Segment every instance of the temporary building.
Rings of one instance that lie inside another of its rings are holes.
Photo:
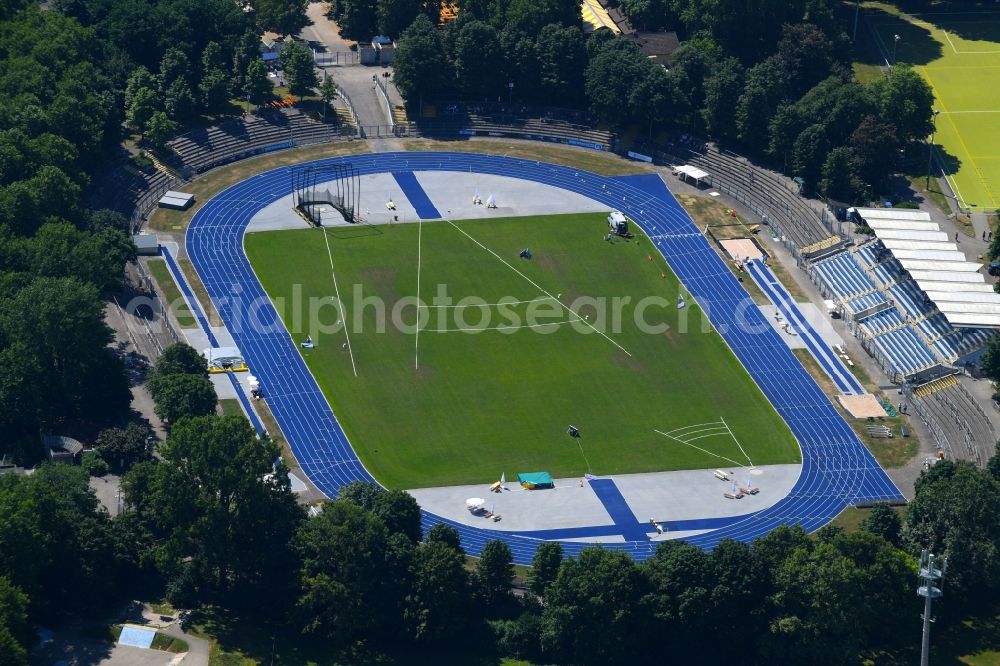
[[[528,473],[518,473],[518,480],[522,487],[526,489],[532,489],[551,488],[555,485],[549,472],[530,472]]]

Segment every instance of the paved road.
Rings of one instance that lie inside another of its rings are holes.
[[[373,75],[381,76],[384,71],[391,72],[391,68],[379,66],[348,65],[344,66],[338,65],[321,68],[332,77],[337,85],[350,99],[355,108],[360,124],[364,126],[387,126],[391,124],[390,117],[383,98],[373,85],[372,80]],[[314,2],[309,4],[307,12],[313,24],[303,29],[299,36],[308,41],[318,51],[345,53],[357,44],[341,37],[336,23],[325,18],[326,4]]]

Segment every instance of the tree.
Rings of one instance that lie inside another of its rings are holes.
[[[170,120],[180,123],[184,122],[191,118],[196,112],[197,104],[191,87],[186,80],[179,78],[172,82],[166,90],[163,99],[165,111]],[[150,122],[151,131],[157,120],[156,113]]]
[[[778,65],[782,70],[791,95],[798,97],[826,78],[832,73],[835,60],[834,44],[817,26],[806,23],[796,23],[783,26],[782,35],[775,58]]]
[[[420,11],[420,0],[376,0],[376,13],[378,30],[381,34],[391,36],[399,36],[416,18]]]
[[[311,92],[320,84],[313,59],[308,49],[298,44],[293,44],[286,47],[281,54],[284,70],[290,93],[301,98]]]
[[[877,188],[886,184],[899,147],[896,128],[892,123],[882,121],[868,114],[861,122],[850,136],[850,144],[856,156],[862,180]]]
[[[405,617],[412,636],[420,643],[431,644],[441,644],[460,635],[467,624],[467,614],[470,604],[468,575],[464,565],[464,556],[456,550],[441,542],[430,542],[419,545],[414,553],[412,566],[413,584],[412,592],[407,601]]]
[[[336,499],[352,502],[364,510],[369,512],[373,511],[378,497],[384,492],[384,489],[373,483],[361,481],[352,481],[340,487],[338,491]]]
[[[747,73],[745,87],[736,104],[735,121],[738,139],[754,152],[760,154],[767,148],[768,130],[771,120],[784,96],[784,86],[783,76],[776,63],[769,59],[750,68]]]
[[[495,540],[487,543],[484,547],[476,564],[474,580],[478,596],[489,607],[497,607],[508,602],[513,599],[512,586],[514,575],[513,556],[509,546],[504,542]]]
[[[995,446],[994,454],[987,463],[987,471],[998,481],[1000,481],[1000,441],[999,439]]]
[[[563,551],[561,545],[557,542],[542,542],[538,547],[533,557],[531,570],[528,575],[528,586],[530,591],[538,597],[544,597],[547,589],[556,579],[563,559]]]
[[[110,519],[105,511],[98,511],[98,501],[89,486],[87,474],[77,466],[45,464],[40,467],[30,476],[6,475],[0,478],[0,576],[15,581],[29,599],[28,612],[33,619],[50,621],[101,608],[102,602],[115,598],[115,561],[110,533]],[[17,617],[22,614],[23,596],[14,601],[9,589],[0,589],[0,615],[14,613],[14,636],[23,638],[26,632]],[[2,609],[7,603],[15,603],[12,611]]]
[[[27,618],[28,598],[18,587],[11,583],[8,578],[0,576],[0,664],[27,664],[26,653],[26,647],[32,646],[36,638]]]
[[[419,541],[422,533],[420,507],[414,498],[404,490],[396,489],[391,489],[380,493],[375,502],[372,512],[382,520],[392,531],[404,534],[414,543]]]
[[[324,74],[320,88],[320,96],[324,104],[323,109],[323,119],[326,120],[326,115],[327,109],[337,97],[338,89],[331,76]]]
[[[644,585],[638,568],[626,553],[587,547],[578,557],[565,560],[554,583],[547,590],[542,618],[542,648],[547,654],[560,656],[561,660],[584,665],[594,664],[627,663],[633,660],[646,633],[645,616],[640,604]]]
[[[623,114],[623,100],[629,100],[633,92],[646,76],[649,63],[642,58],[638,47],[633,43],[622,41],[620,46],[606,48],[592,58],[585,71],[585,91],[593,110],[600,118],[609,122],[621,123],[628,120],[632,109],[628,108],[628,114]]]
[[[87,423],[106,423],[115,421],[126,415],[132,398],[123,364],[108,348],[113,335],[104,321],[104,304],[99,298],[97,289],[74,278],[37,277],[10,298],[0,298],[0,335],[24,355],[24,360],[33,370],[37,382],[40,417],[46,423],[60,423],[74,418]]]
[[[990,338],[986,349],[980,358],[981,371],[995,383],[1000,382],[1000,335],[996,334]],[[996,233],[995,238],[1000,238],[1000,233]],[[994,243],[998,242],[994,239]]]
[[[501,51],[497,32],[492,26],[480,21],[471,20],[457,23],[457,34],[454,39],[451,55],[458,89],[477,95],[491,95],[496,93],[499,87],[498,72],[494,64],[501,60]]]
[[[341,34],[347,38],[362,41],[368,41],[373,36],[377,26],[376,0],[340,0],[336,3],[337,9],[336,18],[341,29]]]
[[[177,129],[178,125],[167,114],[162,111],[157,111],[149,121],[149,125],[146,129],[146,136],[154,146],[161,148],[173,134]]]
[[[174,589],[192,591],[197,599],[212,596],[241,598],[276,614],[292,592],[295,566],[289,545],[304,516],[291,491],[287,468],[279,462],[281,449],[268,439],[259,438],[244,416],[206,416],[181,419],[174,423],[166,443],[159,448],[163,461],[138,463],[123,478],[122,486],[126,504],[150,539],[148,556],[165,579],[177,584]],[[200,376],[172,375],[164,379],[185,378],[208,381]]]
[[[821,173],[822,177],[818,189],[827,197],[842,201],[853,202],[859,189],[855,169],[855,158],[854,153],[849,147],[839,146],[831,150],[824,161]]]
[[[184,417],[205,416],[215,412],[218,399],[211,381],[206,377],[191,375],[177,374],[157,378],[150,386],[155,405],[155,410],[158,416],[165,421],[172,423]]]
[[[249,102],[256,105],[260,105],[270,100],[273,96],[273,86],[268,76],[268,69],[263,60],[258,58],[251,61],[247,68],[244,87],[243,91]]]
[[[160,62],[159,71],[160,91],[166,95],[172,85],[179,81],[183,82],[186,87],[190,88],[191,72],[190,62],[187,55],[181,48],[172,47],[166,50]]]
[[[151,452],[150,440],[151,434],[147,424],[131,421],[123,428],[109,428],[100,432],[95,441],[95,449],[106,462],[116,471],[120,473],[126,471],[134,464],[149,459]]]
[[[445,523],[437,523],[429,529],[424,540],[425,543],[437,542],[442,543],[459,552],[464,554],[464,550],[462,549],[460,536],[455,528]]]
[[[444,88],[445,82],[450,80],[450,65],[446,58],[440,35],[437,29],[426,16],[420,15],[414,21],[401,35],[393,59],[395,85],[402,96],[411,103],[425,95],[430,97],[438,93]]]
[[[146,132],[152,119],[160,108],[160,98],[157,92],[151,88],[139,88],[126,105],[126,121],[129,126],[142,133]]]
[[[901,540],[902,526],[898,513],[891,508],[888,504],[879,502],[875,504],[860,525],[860,529],[880,537],[894,546],[899,547]]]
[[[707,130],[714,136],[721,138],[732,138],[736,136],[736,103],[744,87],[743,79],[744,69],[736,58],[728,58],[718,63],[705,83],[705,106],[703,114]]]
[[[255,20],[259,29],[263,31],[269,31],[284,35],[293,35],[299,33],[303,28],[311,23],[306,13],[307,0],[253,0],[252,4]]]
[[[169,375],[182,374],[208,376],[207,360],[197,350],[185,343],[175,343],[166,347],[163,352],[157,359],[150,374],[150,381]]]
[[[815,191],[818,187],[822,168],[829,150],[829,146],[824,127],[818,124],[809,126],[799,134],[792,147],[792,167],[796,174],[805,179],[807,191]]]
[[[577,28],[550,24],[543,27],[539,33],[535,42],[538,72],[541,87],[550,98],[560,100],[560,105],[575,106],[583,102],[584,74],[587,64],[586,39]]]
[[[1000,483],[988,472],[966,461],[955,462],[944,460],[934,465],[920,477],[915,485],[915,495],[908,507],[906,537],[909,548],[914,552],[924,548],[949,558],[948,582],[950,604],[957,609],[973,608],[991,598],[1000,587],[1000,516]]]
[[[199,86],[202,104],[210,112],[218,112],[223,110],[228,106],[231,95],[230,77],[223,69],[212,69],[204,75]]]
[[[923,77],[909,66],[896,64],[890,70],[888,76],[879,77],[868,86],[878,106],[881,118],[890,119],[897,129],[899,139],[904,143],[928,136],[933,130],[933,108],[934,98],[932,89]]]
[[[297,611],[303,619],[304,632],[322,635],[340,649],[365,638],[376,638],[381,629],[399,622],[392,607],[386,605],[387,593],[396,582],[397,577],[386,561],[389,533],[382,521],[351,502],[339,500],[324,505],[321,514],[303,524],[296,537],[294,546],[302,562],[300,573],[301,594],[297,603]]]
[[[654,633],[673,631],[682,626],[684,631],[677,632],[675,647],[679,654],[693,659],[704,644],[715,632],[712,593],[714,587],[713,564],[711,557],[702,550],[681,541],[668,541],[658,545],[654,555],[640,566],[646,583],[642,606],[647,609]]]

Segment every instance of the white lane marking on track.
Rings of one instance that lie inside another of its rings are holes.
[[[357,371],[349,335],[349,329],[346,316],[346,309],[340,297],[339,289],[335,274],[331,248],[330,247],[326,227],[322,229],[331,269],[331,275],[335,290],[336,297],[339,305],[342,311],[341,316],[343,320],[347,347],[350,355],[354,376],[357,377]]]
[[[417,274],[416,297],[419,309],[420,298],[419,294],[420,290],[421,264],[422,230],[422,218],[418,216],[418,253]],[[419,343],[420,321],[420,315],[418,310],[416,323],[415,338],[415,369],[419,369]]]
[[[491,249],[484,245],[465,231],[453,223],[450,219],[446,219],[445,221],[479,246],[491,254],[508,267],[550,298],[555,301],[579,320],[583,322],[593,330],[613,344],[630,357],[633,356],[626,349],[603,332],[594,327],[590,322],[586,320],[554,296],[512,265]]]

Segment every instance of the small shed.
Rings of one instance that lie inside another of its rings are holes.
[[[553,488],[554,486],[552,478],[549,472],[531,472],[527,473],[518,473],[518,480],[522,487],[529,490],[536,489]]]
[[[388,65],[392,62],[394,51],[394,42],[388,36],[382,35],[378,35],[373,38],[371,43],[375,53],[375,58],[377,63],[383,65]]]
[[[185,210],[193,204],[194,198],[193,194],[174,191],[168,191],[158,200],[158,206],[162,208],[166,208],[178,210]]]
[[[159,254],[159,246],[156,234],[138,233],[133,235],[133,242],[136,248],[138,256],[155,256]]]

